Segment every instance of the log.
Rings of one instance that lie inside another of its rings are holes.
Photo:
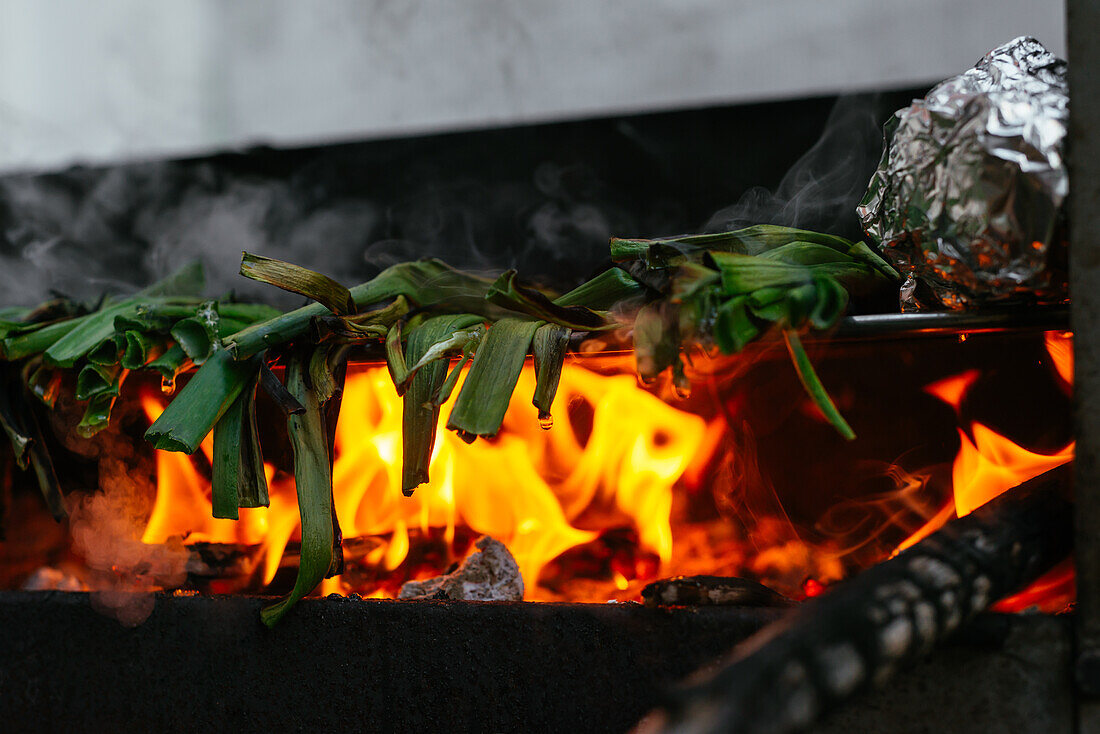
[[[203,542],[186,545],[189,554],[186,569],[189,579],[206,581],[218,579],[235,579],[249,576],[254,569],[261,546],[257,545]],[[360,557],[382,544],[384,540],[373,536],[364,536],[343,539],[341,543],[342,552],[353,557]],[[280,561],[280,568],[295,568],[298,564],[300,545],[299,541],[291,541],[285,549]]]
[[[1072,507],[1059,490],[1069,483],[1069,466],[1054,469],[1004,494],[968,516],[951,521],[940,530],[897,556],[840,584],[822,596],[809,601],[739,645],[726,660],[669,695],[663,706],[648,714],[638,725],[635,732],[782,734],[806,729],[821,716],[865,688],[882,685],[898,670],[928,654],[934,646],[998,600],[1028,584],[1070,554],[1072,540]]]

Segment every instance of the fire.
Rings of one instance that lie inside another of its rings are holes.
[[[1016,486],[1045,472],[1072,461],[1074,457],[1074,442],[1050,455],[1030,451],[979,422],[973,422],[968,433],[959,428],[960,447],[952,467],[952,503],[945,507],[899,546],[898,551],[905,549],[935,531],[954,516],[962,517]],[[1001,602],[996,608],[1005,611],[1015,611],[1036,606],[1048,611],[1061,611],[1072,598],[1073,575],[1072,565],[1067,563],[1060,566],[1038,580],[1029,588]],[[1071,333],[1048,332],[1045,336],[1045,344],[1058,376],[1068,384],[1072,384],[1073,364]],[[958,411],[967,391],[980,376],[977,370],[971,370],[930,385],[925,390],[943,400]]]
[[[530,397],[534,390],[534,372],[528,364],[522,372],[499,437],[467,445],[443,426],[451,404],[444,406],[430,467],[431,481],[406,498],[400,493],[401,407],[385,367],[370,367],[349,373],[335,439],[334,503],[344,538],[370,536],[382,539],[360,561],[390,571],[402,565],[411,550],[410,533],[439,533],[450,548],[460,527],[497,538],[511,550],[525,580],[529,598],[541,598],[536,581],[545,565],[569,549],[596,540],[604,528],[630,526],[636,533],[641,550],[656,555],[664,567],[672,557],[672,489],[704,446],[712,445],[704,419],[676,409],[639,387],[632,374],[603,374],[569,363],[562,372],[552,430],[541,429]],[[293,479],[268,469],[271,507],[241,510],[240,522],[210,518],[209,482],[197,472],[191,458],[177,453],[157,452],[158,496],[143,540],[154,544],[176,534],[203,541],[260,545],[265,581],[273,579],[285,549],[299,530]],[[156,397],[145,397],[145,409],[152,421],[163,410]],[[627,580],[616,572],[613,582],[621,590]],[[330,579],[323,591],[338,591],[340,585]],[[208,461],[212,451],[209,438],[202,448]]]
[[[262,541],[268,529],[267,510],[242,509],[240,521],[212,518],[210,510],[210,485],[195,469],[189,456],[174,452],[156,451],[156,465],[158,490],[152,513],[142,538],[145,543],[160,543],[172,536],[183,536],[192,541],[256,544]],[[144,396],[143,407],[151,422],[157,418],[163,410],[162,404],[151,396]],[[211,461],[213,453],[213,438],[209,436],[202,442],[201,451],[207,462]]]
[[[973,423],[972,428],[973,442],[964,431],[959,431],[961,446],[953,465],[952,476],[956,514],[960,517],[968,514],[1001,494],[1025,481],[1073,460],[1074,447],[1072,443],[1052,455],[1038,454],[1025,449],[980,423]]]
[[[490,535],[507,545],[520,567],[529,600],[637,598],[641,580],[677,573],[720,573],[757,578],[795,596],[813,596],[857,568],[876,560],[891,546],[875,547],[872,525],[854,525],[823,543],[801,535],[757,468],[754,443],[733,441],[728,424],[735,402],[706,419],[674,407],[637,383],[627,356],[588,356],[571,360],[563,370],[551,430],[543,430],[530,400],[536,382],[530,363],[523,370],[498,437],[466,444],[443,426],[452,404],[444,405],[430,466],[431,481],[406,498],[401,494],[402,408],[385,367],[362,367],[349,372],[335,438],[334,505],[345,540],[345,557],[353,571],[322,583],[321,594],[357,592],[369,597],[393,596],[400,581],[442,573],[476,535]],[[212,519],[208,466],[213,449],[209,438],[196,457],[157,451],[158,496],[142,540],[160,544],[173,537],[254,547],[255,582],[271,583],[300,533],[293,476],[266,465],[271,507],[240,510],[240,521]],[[882,505],[886,518],[914,517],[924,524],[896,547],[895,554],[1024,481],[1073,460],[1074,444],[1048,454],[1031,451],[979,421],[963,420],[965,397],[983,374],[972,369],[928,385],[924,390],[952,407],[960,418],[959,447],[952,466],[950,499],[942,505],[925,493],[928,474],[898,483],[909,501]],[[742,504],[730,507],[741,522],[723,518],[694,522],[679,511],[675,550],[672,525],[674,488],[686,497],[701,487],[711,491],[718,465],[729,471],[728,485]],[[999,606],[1000,610],[1061,609],[1072,598],[1073,566],[1066,564]],[[1072,336],[1051,332],[1044,337],[1052,367],[1067,388],[1072,378]],[[564,593],[559,589],[563,572],[571,579],[574,565],[600,578]],[[161,399],[151,393],[142,400],[151,421],[162,411]],[[538,582],[549,565],[544,588]]]
[[[960,408],[966,393],[980,376],[980,370],[972,369],[936,382],[925,387],[925,391],[953,407],[957,412]]]
[[[1074,365],[1072,342],[1072,334],[1068,332],[1047,332],[1045,336],[1045,345],[1054,366],[1060,378],[1067,384],[1072,385]]]

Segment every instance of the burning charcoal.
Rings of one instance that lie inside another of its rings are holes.
[[[667,606],[716,606],[783,607],[791,606],[794,602],[764,585],[743,578],[700,575],[696,576],[682,576],[664,579],[648,584],[641,592],[645,604],[652,607]]]
[[[227,544],[200,542],[187,545],[188,555],[186,569],[188,576],[204,579],[215,578],[230,578],[246,576],[253,571],[256,547]]]
[[[1069,100],[1065,64],[1032,38],[1020,37],[987,53],[973,68],[934,87],[928,94],[895,114],[885,127],[886,141],[882,159],[857,210],[865,230],[908,279],[901,291],[902,309],[919,309],[922,300],[948,308],[965,308],[993,300],[1030,298],[1056,302],[1066,299],[1065,240],[1062,207],[1068,193],[1068,176],[1064,155]]]
[[[522,601],[524,594],[524,583],[517,564],[505,545],[488,536],[483,536],[474,543],[479,550],[468,556],[456,570],[445,575],[421,581],[410,581],[401,586],[398,599],[438,599],[484,601]]]

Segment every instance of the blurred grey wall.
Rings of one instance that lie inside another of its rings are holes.
[[[853,90],[895,88],[935,81],[965,69],[989,48],[1022,34],[1033,35],[1064,56],[1064,7],[1061,0],[545,0],[224,0],[96,0],[0,0],[0,172],[45,170],[68,165],[190,155],[255,144],[287,146],[720,103],[786,98]]]

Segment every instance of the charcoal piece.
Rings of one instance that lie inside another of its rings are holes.
[[[754,607],[790,607],[794,602],[790,599],[759,583],[744,578],[698,575],[674,577],[653,582],[644,587],[641,593],[645,604],[650,607],[669,606],[731,606]]]
[[[255,559],[259,546],[252,546],[204,542],[187,545],[188,555],[186,570],[189,578],[210,579],[225,579],[246,576],[252,572],[255,566]]]

